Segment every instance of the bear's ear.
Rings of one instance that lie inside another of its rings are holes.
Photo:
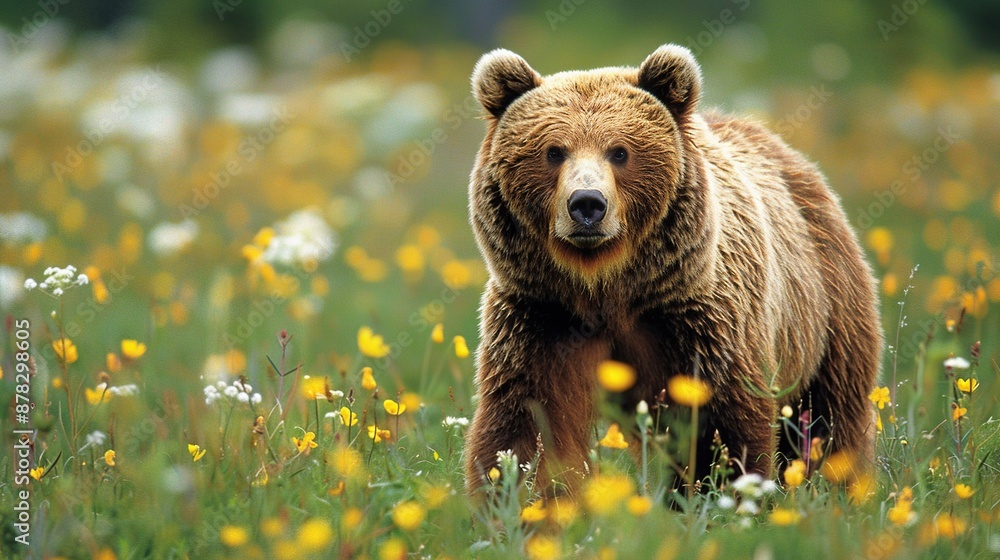
[[[638,71],[638,86],[649,92],[662,102],[676,116],[685,116],[693,112],[700,96],[702,79],[700,67],[689,50],[678,45],[668,44],[660,47],[645,59]]]
[[[504,49],[498,49],[484,55],[477,63],[472,75],[473,92],[476,98],[491,115],[498,118],[515,99],[541,84],[541,76],[519,55]]]

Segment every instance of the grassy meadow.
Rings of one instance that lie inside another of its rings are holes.
[[[49,21],[2,50],[5,84],[0,87],[0,427],[0,558],[373,558],[699,558],[994,558],[1000,556],[1000,365],[1000,63],[960,41],[960,25],[929,4],[891,31],[892,7],[847,9],[828,15],[833,35],[816,37],[776,16],[743,21],[757,4],[733,2],[734,23],[715,8],[663,30],[658,18],[630,22],[597,1],[525,8],[498,25],[499,44],[522,53],[541,72],[639,62],[663,41],[691,45],[705,68],[706,104],[758,117],[819,164],[839,194],[880,280],[887,349],[882,382],[870,399],[880,427],[874,466],[825,451],[804,426],[779,418],[779,430],[802,442],[803,453],[779,480],[744,478],[719,446],[716,475],[696,482],[700,493],[674,489],[678,466],[688,460],[686,420],[712,396],[679,386],[670,412],[656,402],[627,414],[613,408],[616,370],[609,370],[594,431],[591,475],[579,495],[543,502],[532,488],[533,457],[499,457],[487,500],[471,501],[464,492],[463,437],[475,406],[473,384],[479,299],[487,274],[468,225],[466,183],[484,127],[467,79],[484,47],[459,38],[415,39],[363,11],[339,28],[318,18],[283,19],[255,47],[213,43],[179,59],[162,55],[163,35],[139,23],[76,35]],[[679,419],[667,431],[650,427],[667,411]],[[783,36],[802,48],[776,56]],[[929,53],[923,33],[949,48]],[[810,480],[801,475],[807,465],[823,464]],[[607,25],[600,42],[590,44],[591,31]]]

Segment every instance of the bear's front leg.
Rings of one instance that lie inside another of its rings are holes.
[[[594,410],[595,371],[599,362],[610,354],[608,344],[601,336],[599,324],[583,322],[558,304],[538,301],[505,293],[491,284],[483,296],[482,339],[478,350],[476,379],[479,403],[466,439],[465,452],[467,486],[471,494],[488,482],[488,473],[496,464],[498,451],[512,450],[521,463],[532,461],[539,451],[539,437],[544,447],[539,457],[537,480],[546,493],[559,490],[556,486],[566,485],[570,492],[585,472]]]
[[[703,436],[710,440],[717,429],[721,440],[728,448],[730,457],[739,461],[745,473],[756,473],[768,479],[771,475],[776,444],[776,433],[773,425],[776,415],[774,400],[761,396],[752,394],[744,388],[744,380],[753,380],[748,371],[745,377],[735,373],[739,369],[734,369],[732,377],[721,382],[713,383],[714,394],[707,407],[708,419],[708,433]]]

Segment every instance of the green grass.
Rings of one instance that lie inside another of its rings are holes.
[[[240,155],[241,140],[262,134],[262,126],[237,123],[209,110],[190,119],[173,144],[123,132],[110,135],[60,179],[51,166],[84,138],[77,118],[98,101],[115,101],[115,89],[94,85],[58,111],[29,98],[15,118],[1,182],[3,220],[23,211],[46,223],[45,235],[0,238],[0,262],[11,271],[41,281],[45,267],[74,264],[92,276],[90,284],[69,289],[58,299],[12,289],[0,328],[0,402],[6,403],[0,485],[0,557],[73,558],[511,558],[962,558],[1000,555],[1000,445],[998,344],[1000,340],[1000,193],[997,189],[996,101],[980,96],[995,69],[940,70],[916,66],[885,87],[838,85],[831,100],[795,123],[789,141],[819,162],[842,199],[882,282],[884,326],[889,344],[881,387],[896,385],[895,398],[882,409],[875,466],[823,455],[828,467],[803,483],[736,489],[723,468],[693,495],[674,491],[677,466],[688,461],[688,409],[679,410],[669,430],[648,428],[644,416],[615,410],[608,396],[594,427],[592,474],[577,497],[539,502],[531,475],[514,477],[532,457],[502,459],[487,499],[466,497],[462,455],[464,428],[448,418],[472,418],[474,358],[456,354],[456,335],[476,349],[479,298],[486,275],[467,222],[465,186],[483,125],[469,113],[466,83],[475,55],[463,48],[426,52],[394,43],[373,49],[370,65],[322,73],[293,68],[265,69],[297,85],[275,95],[294,117],[251,159]],[[269,246],[267,229],[303,208],[311,208],[337,235],[336,251],[273,266],[256,257]],[[903,131],[892,118],[901,108],[922,116],[962,108],[962,138],[913,178],[906,163],[933,144],[937,123],[928,118]],[[156,250],[150,236],[163,222],[180,223],[197,193],[206,196],[192,241],[171,252]],[[21,425],[15,415],[20,320],[30,322],[31,422]],[[17,484],[14,429],[30,426],[35,479]],[[261,402],[206,401],[206,385],[248,382]],[[599,446],[611,422],[649,431],[627,451]],[[769,93],[771,126],[797,110],[803,89]],[[30,491],[30,546],[15,541],[20,491]],[[366,356],[357,342],[362,326],[383,337],[386,357]],[[115,78],[127,73],[129,62],[88,58],[80,64]],[[210,197],[206,186],[235,157],[243,168]],[[66,364],[52,349],[65,332],[78,357]],[[113,388],[136,384],[138,394],[101,399],[103,381]],[[147,349],[133,360],[123,357],[122,340],[139,340]],[[405,162],[435,137],[435,152],[409,168]],[[947,370],[943,362],[954,355],[971,361],[969,370]],[[84,58],[67,51],[43,73]],[[979,380],[972,395],[957,391],[957,378]],[[209,97],[179,76],[178,86],[196,99]],[[408,405],[398,418],[387,414],[386,399]],[[392,434],[376,444],[367,434],[371,424]],[[898,179],[904,188],[887,204],[884,192]],[[377,390],[362,385],[365,367],[371,367]],[[359,421],[351,427],[340,421],[345,406]],[[442,343],[431,339],[436,324],[443,324]],[[740,93],[714,89],[716,100]],[[380,169],[401,179],[386,185]],[[978,361],[970,347],[981,340]]]

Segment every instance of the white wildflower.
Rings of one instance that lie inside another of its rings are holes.
[[[0,215],[0,240],[16,244],[28,244],[44,240],[47,234],[47,225],[43,220],[27,212],[13,212]]]
[[[83,448],[90,447],[102,447],[107,439],[107,434],[101,431],[95,430],[86,436],[86,442]]]
[[[199,226],[194,220],[188,219],[178,223],[162,222],[154,227],[148,234],[148,242],[153,252],[160,256],[169,257],[179,252],[191,244],[199,234]]]
[[[77,270],[75,266],[69,265],[65,268],[53,267],[48,267],[44,272],[45,279],[39,283],[30,277],[24,281],[24,288],[30,291],[36,287],[46,294],[56,298],[61,297],[67,289],[78,286],[87,284],[89,280],[85,274],[77,274]]]
[[[7,308],[21,298],[25,289],[29,289],[23,274],[20,270],[6,265],[0,265],[0,308]]]
[[[447,416],[442,424],[446,427],[466,427],[470,424],[468,418],[462,417],[457,417]]]
[[[944,361],[945,368],[952,369],[966,370],[971,366],[970,362],[966,359],[961,357],[953,357]]]
[[[108,389],[111,394],[115,396],[119,396],[128,397],[137,395],[139,392],[139,387],[135,384],[125,384],[127,385],[115,386]]]
[[[239,392],[237,395],[237,400],[242,403],[249,403],[250,399],[248,394],[244,392]]]
[[[318,209],[311,208],[292,213],[283,221],[276,223],[273,228],[275,233],[261,257],[266,262],[273,264],[291,265],[296,264],[300,266],[310,262],[321,262],[331,258],[336,248],[335,233],[322,217]]]
[[[739,505],[736,510],[736,513],[740,514],[751,515],[755,515],[759,513],[760,509],[756,502],[752,500],[748,499],[744,499]]]
[[[747,473],[737,478],[731,485],[734,490],[740,492],[744,492],[758,486],[763,482],[763,478],[758,473]]]
[[[639,415],[645,415],[649,413],[648,405],[645,400],[641,400],[636,407],[636,413]]]
[[[736,502],[734,498],[727,495],[723,495],[718,498],[717,502],[717,506],[722,509],[731,509],[735,506]]]

